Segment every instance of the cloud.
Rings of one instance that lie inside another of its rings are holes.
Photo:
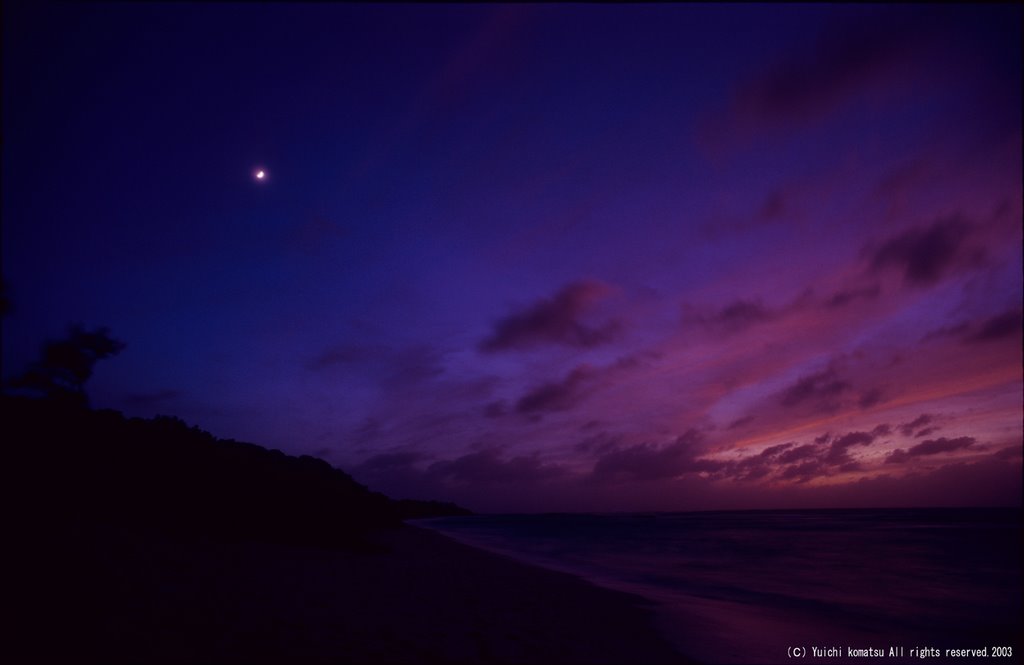
[[[944,437],[939,439],[927,440],[906,450],[900,449],[894,450],[885,460],[886,464],[902,463],[913,457],[935,455],[973,446],[977,441],[972,437],[961,437],[950,439]]]
[[[340,345],[326,350],[308,362],[306,366],[309,370],[321,370],[341,365],[348,365],[364,361],[381,352],[367,347],[352,345]]]
[[[891,426],[887,424],[880,424],[875,427],[871,432],[872,435],[876,437],[887,436],[891,434],[892,430]]]
[[[488,403],[484,408],[484,416],[488,418],[497,418],[503,416],[507,411],[506,404],[502,399]]]
[[[794,480],[798,482],[806,482],[818,476],[827,474],[827,470],[825,469],[820,461],[815,460],[787,467],[780,475],[780,479],[790,480]]]
[[[376,418],[368,417],[350,431],[348,438],[350,442],[357,445],[371,442],[379,438],[385,430],[383,423]]]
[[[495,483],[517,486],[532,484],[566,474],[567,470],[560,465],[542,463],[536,454],[528,456],[518,456],[504,461],[499,450],[491,448],[464,455],[453,460],[435,462],[428,468],[427,473],[435,477],[465,483],[476,484],[480,483],[491,484]]]
[[[1008,459],[1015,460],[1021,458],[1024,454],[1024,450],[1018,445],[1012,445],[1000,449],[991,455],[995,459]]]
[[[1022,318],[1022,308],[1015,307],[979,322],[971,322],[967,321],[933,330],[922,337],[922,342],[938,338],[958,338],[964,344],[977,345],[1020,336],[1024,322]]]
[[[560,381],[543,384],[522,396],[516,404],[516,410],[521,413],[527,413],[547,411],[559,411],[571,409],[583,398],[583,389],[586,383],[596,375],[596,370],[584,365],[573,369],[564,379]]]
[[[931,440],[927,440],[910,448],[907,453],[912,456],[931,455],[955,450],[972,446],[977,441],[972,437],[960,437],[952,439],[942,438]]]
[[[841,379],[833,367],[820,372],[803,377],[782,393],[781,400],[782,405],[786,407],[793,407],[810,403],[814,404],[816,410],[833,411],[839,408],[837,400],[840,396],[853,389],[849,383]]]
[[[899,428],[900,432],[906,437],[911,437],[917,429],[922,427],[932,422],[933,418],[930,414],[922,414],[910,422],[900,425]]]
[[[824,435],[816,438],[814,444],[798,445],[792,442],[770,446],[757,455],[726,464],[717,470],[717,477],[731,477],[736,480],[753,480],[775,474],[777,479],[804,483],[816,477],[863,470],[861,464],[849,456],[848,449],[855,446],[869,446],[876,440],[878,428],[870,432],[856,431],[834,438]]]
[[[874,436],[867,432],[860,431],[848,433],[834,440],[831,444],[828,452],[824,459],[826,463],[833,465],[849,464],[852,461],[849,456],[847,449],[853,446],[866,446],[871,444],[874,440]]]
[[[382,491],[397,498],[411,498],[456,500],[459,491],[465,493],[461,499],[473,503],[471,498],[485,496],[493,492],[503,495],[508,494],[511,488],[545,486],[547,482],[565,477],[569,474],[568,469],[558,464],[544,463],[536,453],[505,458],[501,447],[489,447],[449,459],[441,459],[413,450],[408,450],[374,455],[351,469],[354,476],[376,491]]]
[[[576,452],[595,455],[601,455],[618,447],[621,441],[622,437],[618,435],[613,435],[605,431],[603,431],[586,438],[576,444],[573,448]]]
[[[745,416],[735,420],[726,427],[727,430],[731,430],[739,428],[749,424],[755,420],[755,416]]]
[[[795,444],[790,442],[791,443],[776,444],[778,445],[771,446],[763,450],[758,456],[765,457],[771,457],[779,453],[792,447]]]
[[[974,344],[1003,339],[1020,335],[1022,328],[1022,309],[1014,308],[993,317],[983,322],[978,331],[966,337],[965,342]]]
[[[713,314],[697,317],[697,321],[704,325],[712,327],[724,332],[733,333],[742,331],[760,323],[774,319],[777,315],[757,301],[751,300],[736,300]]]
[[[778,461],[783,464],[789,464],[804,459],[817,456],[821,451],[821,447],[811,444],[805,444],[789,450],[778,457]]]
[[[922,59],[922,38],[928,33],[919,17],[890,11],[861,18],[845,17],[827,26],[814,41],[792,50],[737,87],[727,108],[719,111],[706,127],[712,141],[717,142],[738,136],[746,138],[760,130],[799,129],[821,120],[846,104],[862,98],[864,91],[874,88],[904,90],[908,68]]]
[[[972,233],[972,227],[961,217],[955,216],[935,221],[930,226],[911,229],[889,238],[879,245],[866,249],[872,270],[878,272],[890,269],[902,270],[905,284],[916,286],[934,285],[958,266],[978,264],[981,256],[980,251],[968,249],[968,241]]]
[[[862,393],[858,401],[858,405],[864,410],[881,403],[885,400],[883,392],[879,389],[875,388]]]
[[[775,189],[764,200],[758,214],[758,218],[762,221],[769,222],[781,219],[789,210],[791,206],[789,195],[780,189]]]
[[[837,292],[824,302],[824,306],[828,308],[837,308],[844,307],[857,300],[863,299],[868,300],[877,298],[881,292],[881,287],[877,284],[857,289],[848,289]]]
[[[445,372],[442,356],[437,350],[425,345],[415,345],[400,350],[383,346],[355,345],[340,345],[326,350],[306,364],[306,368],[312,371],[322,371],[340,367],[348,369],[358,368],[360,372],[367,372],[385,385],[401,387],[434,379]]]
[[[703,437],[695,430],[691,429],[676,439],[673,443],[659,447],[646,443],[639,444],[624,448],[616,448],[598,458],[592,473],[594,477],[642,480],[650,480],[672,478],[687,472],[716,471],[725,467],[729,463],[712,460],[697,459],[695,449]]]
[[[921,338],[922,342],[937,338],[954,337],[962,337],[968,333],[970,329],[970,325],[966,323],[962,323],[956,325],[943,327],[932,331],[928,333]]]
[[[740,481],[754,481],[765,477],[776,471],[779,454],[790,449],[797,444],[789,442],[768,447],[756,455],[733,462],[727,463],[718,469],[715,477],[720,478],[728,476]]]
[[[501,319],[495,323],[492,333],[480,343],[479,348],[485,352],[494,352],[525,349],[548,344],[587,348],[607,343],[615,339],[621,330],[621,323],[615,319],[597,327],[586,326],[580,318],[592,308],[593,304],[607,296],[612,289],[605,284],[591,279],[572,283],[563,288],[551,298],[541,300],[524,310]]]
[[[833,449],[841,448],[844,449],[856,445],[869,445],[874,440],[874,436],[867,432],[859,431],[849,433],[833,441],[832,446]]]

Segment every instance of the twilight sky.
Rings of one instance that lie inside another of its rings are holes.
[[[609,510],[997,504],[1020,503],[1022,442],[1021,6],[642,5],[24,4],[5,3],[3,25],[2,271],[12,310],[3,319],[3,376],[14,376],[71,323],[110,327],[127,349],[99,365],[88,387],[94,405],[137,415],[174,414],[217,435],[324,458],[392,497],[452,499],[476,510]]]

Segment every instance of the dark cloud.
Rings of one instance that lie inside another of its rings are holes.
[[[521,397],[516,404],[516,410],[521,413],[568,410],[575,406],[583,397],[583,389],[586,383],[594,377],[596,371],[587,366],[580,366],[569,373],[563,380],[544,384],[532,390]]]
[[[992,454],[992,457],[996,459],[1016,459],[1021,458],[1024,454],[1024,450],[1018,445],[1011,446],[1002,448]]]
[[[502,400],[498,400],[487,404],[483,410],[485,418],[497,418],[503,416],[507,411],[506,403]]]
[[[1022,329],[1022,309],[1014,308],[987,320],[981,324],[980,329],[963,340],[968,343],[982,343],[1012,337],[1019,337]]]
[[[887,436],[891,434],[892,430],[891,426],[887,424],[880,424],[874,428],[871,432],[872,436],[877,437]]]
[[[908,456],[904,449],[894,449],[885,459],[885,463],[890,464],[903,463],[908,459]]]
[[[914,436],[914,438],[921,438],[929,435],[941,429],[937,427],[927,427],[917,432]]]
[[[673,443],[660,447],[645,443],[623,448],[616,448],[602,455],[597,461],[593,469],[593,476],[600,478],[627,478],[637,480],[649,480],[673,478],[688,472],[718,471],[725,467],[727,463],[710,460],[701,460],[696,457],[697,447],[702,437],[697,431],[692,429],[676,439]]]
[[[398,386],[430,380],[444,373],[441,354],[430,347],[423,345],[418,345],[404,349],[393,354],[388,360],[384,381],[388,384]]]
[[[833,441],[832,446],[833,449],[840,448],[844,449],[856,445],[868,445],[873,442],[874,436],[867,432],[859,431],[849,433]]]
[[[778,457],[778,461],[783,464],[788,464],[812,457],[815,457],[822,451],[817,445],[805,444],[787,451]]]
[[[758,214],[759,219],[763,221],[775,221],[781,219],[787,212],[790,207],[789,198],[782,190],[773,190],[766,198],[762,204]]]
[[[972,437],[960,437],[953,439],[942,438],[931,440],[927,440],[908,449],[907,453],[912,456],[931,455],[955,450],[972,446],[977,441]]]
[[[619,446],[621,442],[621,436],[611,434],[607,432],[600,432],[600,433],[587,437],[575,445],[573,449],[578,452],[595,455],[601,455]]]
[[[815,476],[828,475],[837,472],[849,472],[862,470],[861,466],[849,456],[848,449],[855,446],[868,446],[877,438],[875,433],[857,431],[834,438],[824,435],[817,438],[814,444],[798,445],[792,442],[769,447],[756,456],[731,464],[721,475],[730,475],[738,480],[751,479],[755,476],[762,477],[774,472],[778,472],[778,479],[804,482]],[[750,475],[750,469],[757,472]]]
[[[357,445],[371,442],[379,437],[384,431],[384,426],[379,419],[368,417],[359,424],[359,425],[352,429],[349,435],[348,440],[352,443]]]
[[[760,457],[772,457],[783,451],[793,447],[795,444],[791,442],[789,443],[778,444],[767,448],[760,453]]]
[[[937,338],[952,337],[961,337],[968,333],[970,329],[970,325],[966,323],[962,323],[957,325],[940,328],[932,331],[928,333],[921,338],[922,342]]]
[[[877,284],[871,286],[858,289],[848,289],[837,292],[824,302],[825,307],[830,308],[837,308],[846,306],[857,300],[869,300],[877,298],[881,292],[881,287]]]
[[[962,218],[957,216],[936,221],[931,226],[911,229],[888,239],[876,247],[869,247],[867,251],[872,269],[878,271],[894,268],[903,272],[905,283],[916,286],[928,286],[936,283],[958,266],[978,263],[979,253],[969,248],[968,242],[973,228]]]
[[[340,365],[347,365],[363,361],[372,356],[374,352],[367,347],[351,345],[339,345],[339,346],[328,349],[308,362],[306,368],[312,370],[321,370]]]
[[[797,444],[789,442],[768,447],[757,454],[734,462],[720,463],[718,467],[705,469],[715,478],[729,477],[738,481],[753,481],[769,476],[777,470],[778,458],[780,454],[790,449]]]
[[[963,322],[931,331],[921,338],[923,342],[938,338],[959,338],[964,344],[980,344],[1015,337],[1019,338],[1024,324],[1022,309],[1018,307],[1009,309],[999,314],[977,323]]]
[[[551,298],[541,300],[523,311],[508,316],[496,322],[492,333],[480,343],[479,348],[485,352],[493,352],[525,349],[548,344],[553,344],[584,348],[593,347],[610,342],[617,337],[622,326],[616,319],[598,327],[589,327],[580,320],[595,302],[605,297],[611,291],[608,286],[600,282],[589,280],[570,283]]]
[[[806,482],[817,476],[827,475],[827,469],[824,468],[822,462],[814,460],[795,465],[789,466],[780,474],[780,478],[786,480],[794,480],[798,482]]]
[[[852,386],[847,382],[841,379],[833,368],[829,368],[820,372],[801,378],[793,385],[782,393],[781,402],[784,407],[795,407],[799,405],[813,404],[817,410],[826,411],[835,411],[839,406],[837,400],[845,393],[852,390]]]
[[[922,427],[932,422],[933,418],[930,414],[922,414],[910,422],[900,425],[899,428],[900,432],[906,437],[911,437],[917,429]]]
[[[435,378],[444,373],[441,353],[426,345],[417,345],[399,349],[382,346],[360,345],[340,345],[326,350],[307,364],[307,370],[320,371],[336,368],[355,370],[373,377],[388,386],[397,387],[426,381]]]
[[[857,402],[861,409],[867,409],[885,401],[883,392],[879,389],[876,388],[863,392]]]
[[[770,321],[778,317],[779,313],[769,309],[756,300],[744,300],[740,299],[710,314],[704,313],[699,314],[689,307],[684,312],[684,318],[721,333],[736,333],[750,328],[758,324]]]
[[[814,443],[819,445],[823,444],[828,443],[831,437],[831,433],[827,432],[821,435],[820,435],[814,439]]]
[[[908,193],[919,187],[934,175],[934,169],[929,160],[922,157],[918,157],[905,161],[892,169],[875,185],[874,194],[875,198],[887,203],[891,206],[905,199]]]
[[[763,463],[756,465],[751,465],[745,468],[744,472],[736,475],[736,480],[749,481],[757,480],[768,476],[773,470],[772,466]]]
[[[773,313],[758,302],[739,300],[722,309],[712,322],[721,324],[731,329],[743,329],[760,322],[773,318]]]
[[[711,130],[718,135],[737,129],[746,132],[762,128],[799,127],[820,119],[853,99],[867,87],[880,84],[893,86],[893,71],[919,57],[923,22],[901,14],[888,13],[884,16],[874,15],[869,18],[847,18],[829,25],[816,40],[790,52],[787,57],[770,65],[735,91],[730,110],[712,122]]]
[[[951,439],[943,438],[927,440],[906,450],[896,449],[886,458],[885,462],[891,464],[904,462],[911,458],[916,457],[934,455],[948,452],[973,446],[977,441],[972,437],[960,437]]]
[[[502,459],[500,451],[496,449],[485,449],[450,460],[436,462],[428,468],[427,473],[431,476],[442,479],[471,484],[498,484],[518,486],[533,484],[545,480],[565,475],[567,471],[563,466],[542,463],[537,455],[519,456],[506,460]]]
[[[746,416],[738,419],[729,424],[726,428],[727,430],[731,430],[739,428],[751,423],[755,420],[755,416]]]
[[[829,450],[824,459],[825,462],[831,465],[842,465],[851,463],[852,461],[848,453],[847,449],[853,446],[866,446],[871,444],[874,440],[874,436],[867,432],[860,431],[848,433],[832,441]]]

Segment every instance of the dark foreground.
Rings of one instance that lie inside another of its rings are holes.
[[[282,662],[399,663],[678,663],[684,660],[654,631],[648,611],[632,596],[596,588],[574,577],[529,566],[454,542],[445,537],[413,526],[373,532],[368,551],[251,542],[171,539],[164,535],[109,528],[81,529],[46,544],[45,552],[22,546],[13,601],[17,622],[8,625],[15,640],[4,650],[19,661],[174,663]]]

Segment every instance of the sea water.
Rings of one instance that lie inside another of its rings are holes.
[[[698,512],[692,513],[487,515],[419,520],[415,522],[471,545],[533,564],[571,573],[603,586],[640,595],[655,605],[659,626],[683,654],[707,663],[860,662],[862,658],[885,658],[889,662],[910,662],[938,656],[941,662],[1018,662],[1022,659],[1021,509],[873,509]],[[946,649],[974,650],[979,658],[951,655]]]

